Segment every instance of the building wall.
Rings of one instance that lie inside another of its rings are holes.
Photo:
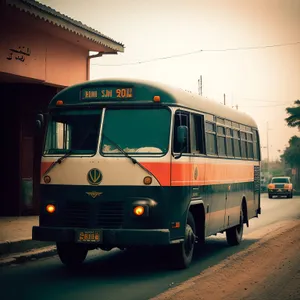
[[[4,10],[0,14],[0,72],[21,76],[38,80],[46,84],[61,86],[66,86],[87,80],[87,64],[88,50],[82,48],[50,35],[44,31],[42,26],[38,28],[28,21],[28,17],[25,13],[21,13],[17,11],[13,13],[13,10],[7,10],[5,14]]]

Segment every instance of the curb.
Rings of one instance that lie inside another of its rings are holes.
[[[24,239],[26,240],[14,241],[0,242],[0,257],[6,255],[4,256],[15,253],[19,253],[29,251],[33,249],[36,249],[54,245],[54,243],[52,242],[48,242],[38,241],[30,239]]]
[[[34,249],[30,251],[22,253],[16,253],[0,258],[0,267],[2,267],[14,264],[21,264],[28,261],[32,260],[36,260],[42,258],[51,257],[49,256],[53,256],[57,255],[56,246],[49,246],[47,247],[40,248],[38,249]]]

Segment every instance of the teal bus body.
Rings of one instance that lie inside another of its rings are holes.
[[[33,240],[56,241],[59,256],[64,264],[71,265],[82,263],[89,249],[101,248],[107,250],[116,247],[124,249],[141,246],[163,246],[170,250],[172,266],[187,268],[191,261],[196,241],[204,243],[205,237],[226,231],[227,242],[232,245],[239,244],[242,238],[243,225],[260,213],[260,151],[258,130],[255,121],[247,115],[202,97],[158,83],[140,80],[108,79],[91,81],[66,88],[55,96],[49,105],[48,125],[41,167],[40,199],[41,203],[40,224],[33,227]],[[142,215],[135,214],[136,208],[143,211]]]

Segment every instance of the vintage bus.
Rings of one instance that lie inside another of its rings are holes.
[[[47,126],[41,165],[40,198],[40,211],[39,226],[33,226],[33,240],[56,241],[58,256],[66,266],[76,266],[84,261],[89,250],[96,249],[109,250],[116,247],[124,249],[151,247],[161,247],[169,252],[171,266],[177,268],[187,268],[191,263],[196,243],[204,243],[206,237],[219,233],[226,233],[227,242],[231,245],[238,245],[242,239],[244,223],[249,227],[249,220],[260,215],[260,150],[258,126],[250,116],[206,98],[163,84],[143,80],[107,79],[84,82],[64,89],[50,101],[48,114],[37,119],[38,127]]]

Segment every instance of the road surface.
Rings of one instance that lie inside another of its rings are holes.
[[[189,269],[178,271],[168,270],[166,263],[156,255],[142,255],[134,256],[125,251],[113,250],[109,252],[97,251],[91,251],[85,263],[80,270],[71,272],[66,270],[60,262],[57,256],[24,263],[19,265],[14,265],[0,269],[1,299],[6,300],[16,299],[29,300],[41,299],[46,300],[50,299],[75,300],[79,299],[128,300],[144,300],[152,298],[203,272],[209,268],[220,265],[233,255],[246,250],[264,237],[272,233],[278,222],[296,219],[300,219],[300,195],[290,199],[268,199],[263,194],[262,201],[262,215],[250,221],[250,227],[244,229],[244,240],[242,244],[236,247],[227,246],[225,235],[220,234],[216,236],[208,238],[207,243],[204,250],[197,253],[192,264]]]

